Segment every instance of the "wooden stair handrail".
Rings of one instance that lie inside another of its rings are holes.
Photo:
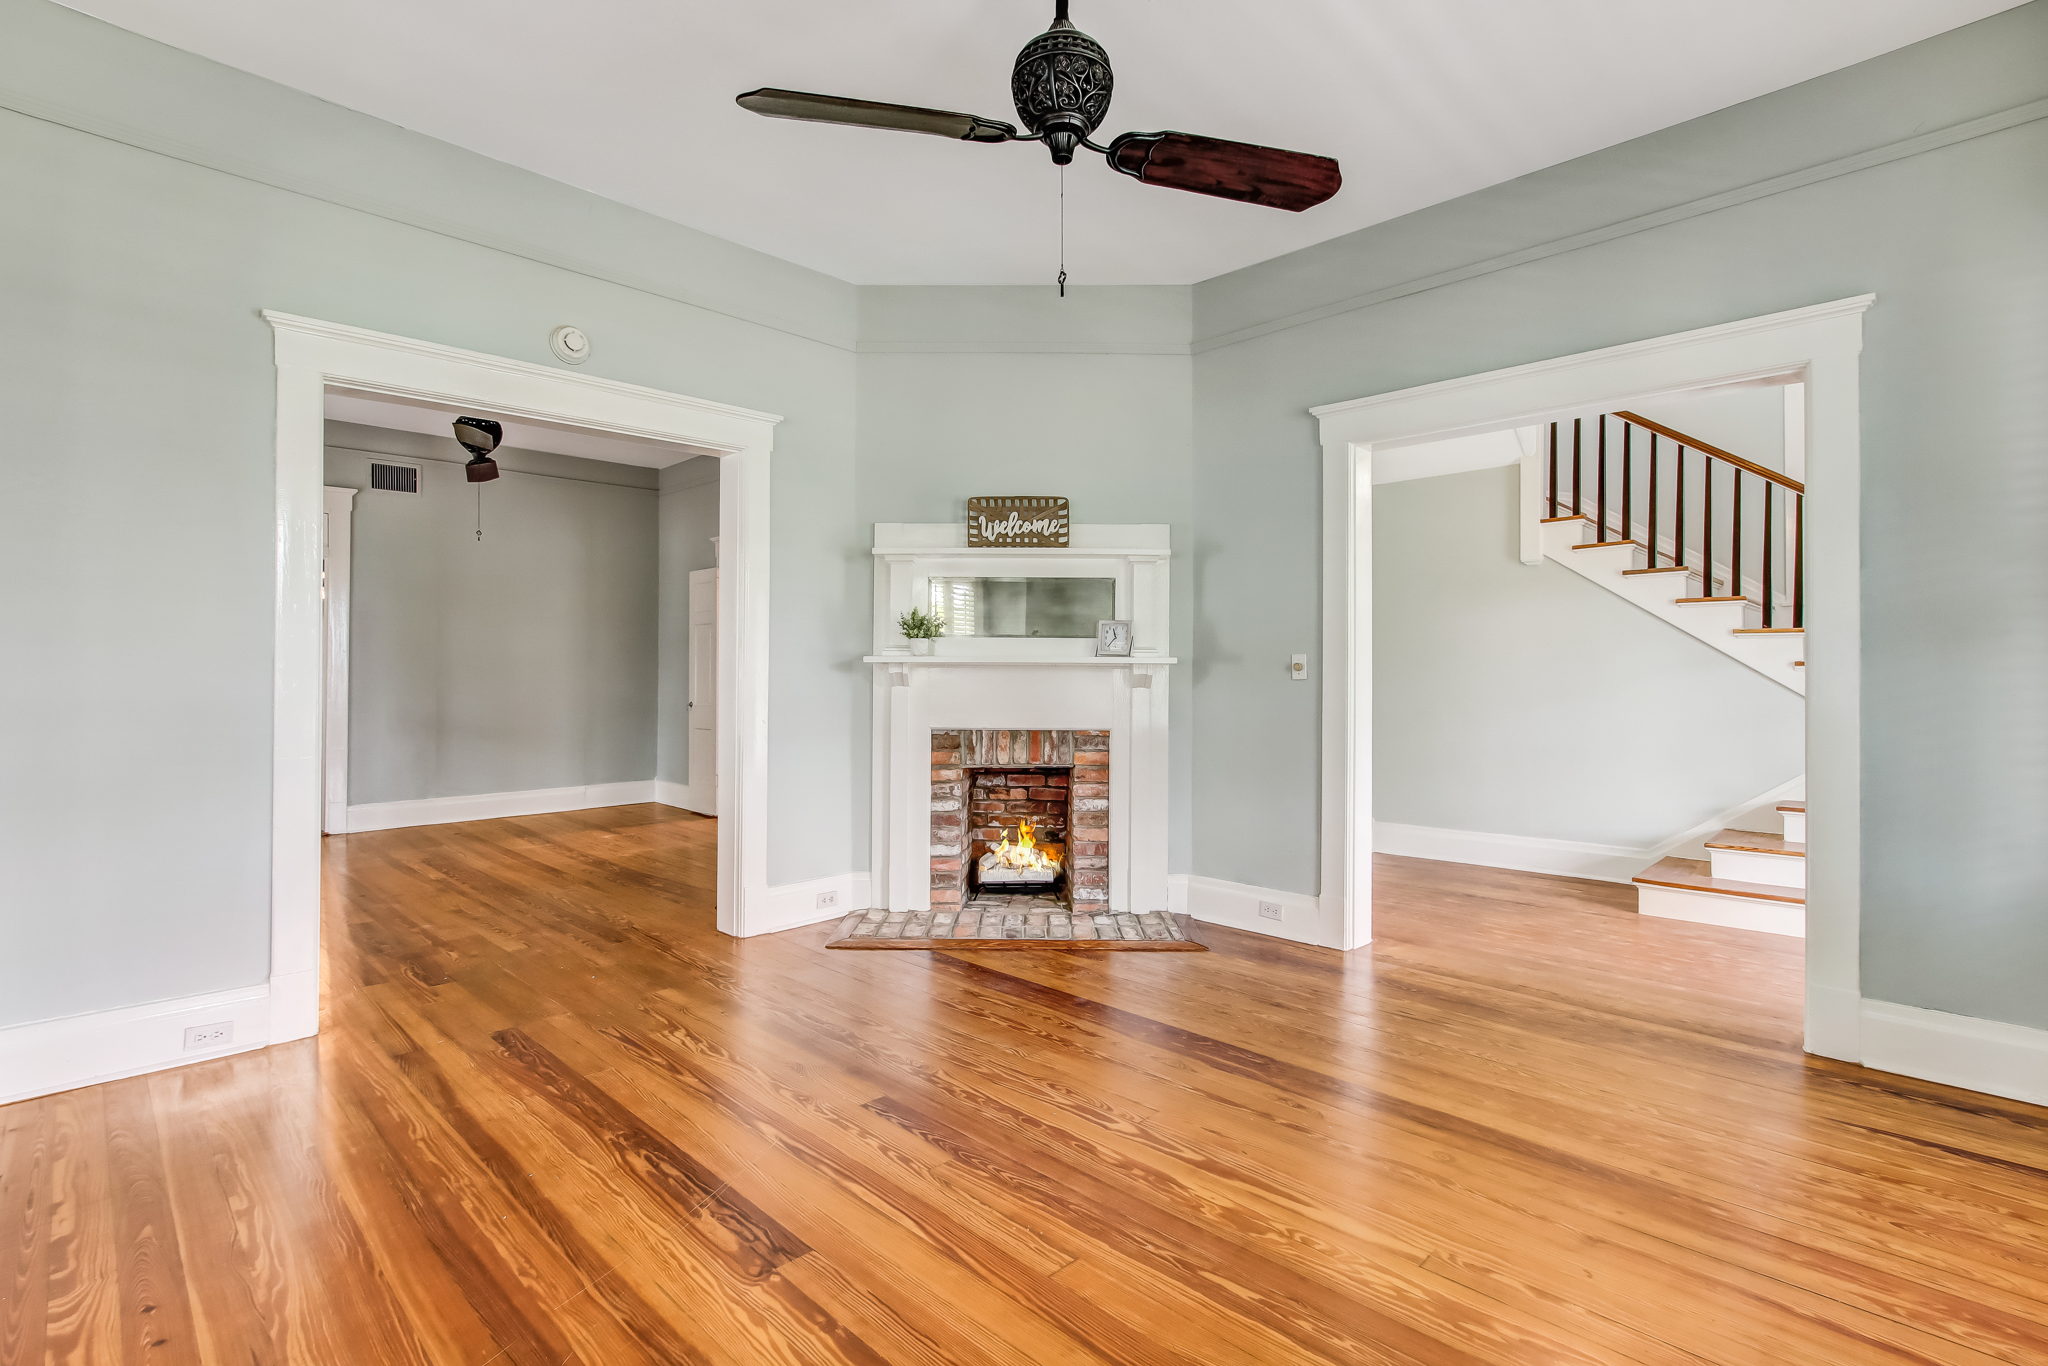
[[[1672,428],[1632,412],[1617,410],[1612,415],[1627,422],[1655,432],[1688,448],[1728,463],[1802,495],[1804,491],[1803,483],[1738,456]]]

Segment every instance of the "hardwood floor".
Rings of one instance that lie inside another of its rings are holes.
[[[1376,946],[1347,956],[1208,927],[1209,954],[823,953],[830,925],[739,943],[712,928],[712,823],[662,807],[636,807],[342,837],[328,842],[328,1020],[319,1040],[0,1108],[0,1362],[375,1366],[391,1363],[914,1363],[920,1366],[1680,1363],[2048,1363],[2048,1111],[1802,1058],[1797,1049],[1797,943],[1632,915],[1627,888],[1407,860],[1382,860]]]

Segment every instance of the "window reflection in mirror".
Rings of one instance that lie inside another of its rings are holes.
[[[931,580],[931,609],[944,623],[949,637],[1085,639],[1094,637],[1098,621],[1115,618],[1115,579],[1107,578],[1021,577],[1017,578],[935,578]]]

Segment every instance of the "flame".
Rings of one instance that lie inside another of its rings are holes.
[[[1009,835],[1005,833],[999,843],[988,851],[985,861],[994,866],[1031,871],[1057,871],[1060,866],[1059,860],[1037,844],[1033,827],[1029,819],[1020,820],[1017,840],[1013,843]]]

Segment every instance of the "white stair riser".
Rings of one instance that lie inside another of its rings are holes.
[[[1732,633],[1737,629],[1747,624],[1744,603],[1674,603],[1673,607],[1688,628],[1703,631]],[[1635,576],[1640,580],[1655,580],[1665,576]],[[1675,580],[1681,576],[1668,576]]]
[[[1784,839],[1802,844],[1806,842],[1806,812],[1782,812]]]
[[[1736,881],[1802,890],[1806,885],[1806,861],[1804,856],[1760,853],[1744,850],[1733,850],[1708,847],[1711,877],[1721,880]]]
[[[1729,896],[1682,889],[1639,885],[1639,913],[1648,916],[1798,937],[1805,935],[1805,909],[1803,905]]]
[[[1697,576],[1683,573],[1627,574],[1638,563],[1636,546],[1608,546],[1595,549],[1575,549],[1598,534],[1588,521],[1547,522],[1541,530],[1545,557],[1604,587],[1803,697],[1805,689],[1804,670],[1792,665],[1804,657],[1804,635],[1737,635],[1741,604],[1679,604],[1676,599],[1701,593]]]

